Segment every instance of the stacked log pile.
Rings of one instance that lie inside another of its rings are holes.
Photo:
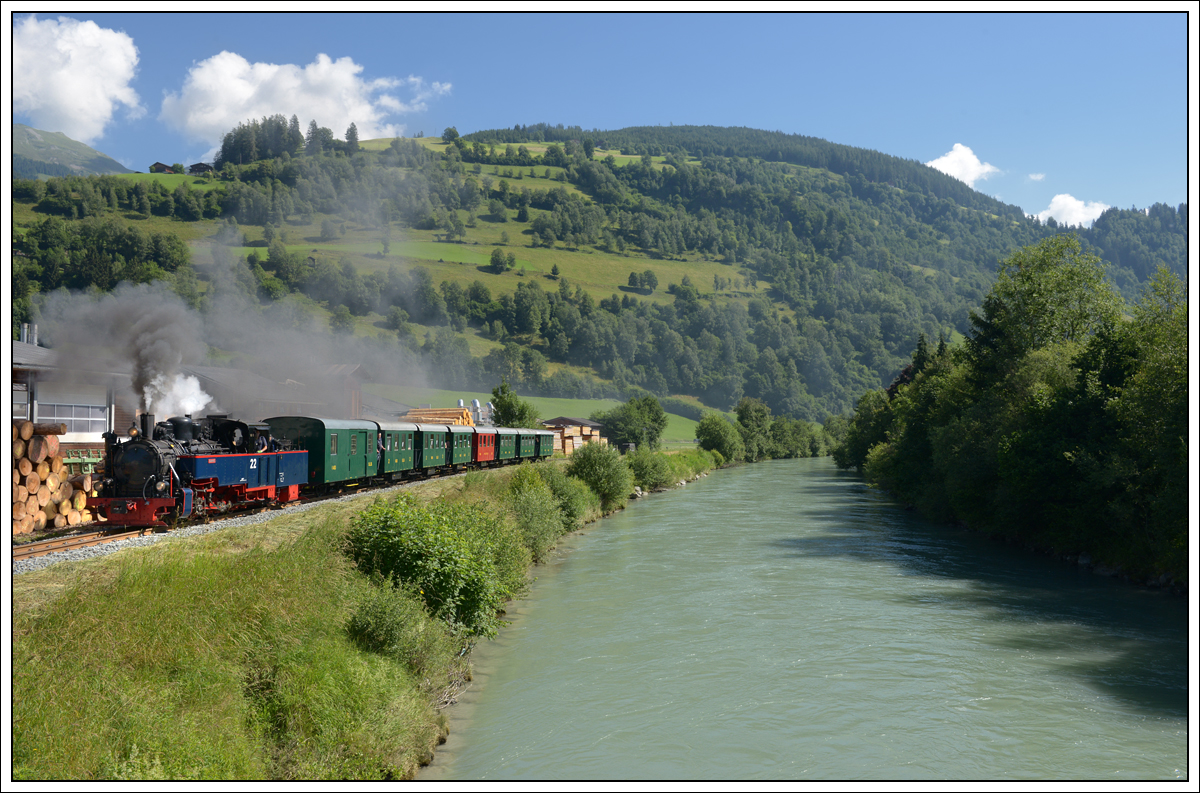
[[[416,423],[474,426],[474,421],[469,408],[413,408],[400,420]]]
[[[27,421],[18,421],[13,423],[13,453],[12,534],[17,535],[90,523],[94,518],[87,506],[88,494],[94,495],[92,475],[86,474],[71,477],[60,453],[58,436],[66,433],[66,424],[37,424]]]

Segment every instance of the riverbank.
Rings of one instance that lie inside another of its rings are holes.
[[[13,588],[13,774],[16,779],[411,779],[447,734],[442,712],[470,677],[470,651],[477,638],[463,624],[434,617],[423,592],[383,586],[356,567],[346,549],[348,530],[375,498],[368,494],[355,501],[322,504],[300,514],[283,513],[269,522],[126,550],[101,558],[60,564],[16,577]],[[408,489],[416,505],[457,504],[488,514],[499,527],[522,538],[526,569],[563,535],[622,507],[633,483],[625,462],[617,458],[631,483],[625,494],[599,493],[569,475],[565,459],[425,482]],[[692,450],[665,456],[667,469],[687,480],[716,466],[713,456]]]
[[[947,521],[943,515],[932,514],[916,505],[907,502],[901,495],[875,483],[869,484],[907,510],[914,511],[929,521],[958,527],[1001,544],[1018,547],[1028,553],[1057,560],[1070,567],[1076,567],[1100,577],[1113,578],[1134,586],[1163,590],[1176,597],[1186,597],[1188,593],[1188,582],[1177,578],[1169,571],[1158,569],[1151,571],[1131,572],[1119,562],[1094,556],[1088,550],[1064,553],[1059,549],[1038,544],[1031,540],[972,525],[966,521],[952,518]]]

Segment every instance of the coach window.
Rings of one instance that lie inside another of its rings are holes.
[[[338,446],[338,436],[335,434],[330,434],[330,456],[337,456],[338,452],[337,448]]]
[[[355,456],[357,452],[357,433],[352,433],[350,437],[350,455]]]

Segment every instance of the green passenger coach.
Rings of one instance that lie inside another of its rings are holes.
[[[536,445],[536,436],[537,430],[524,428],[518,430],[518,457],[522,459],[530,459],[535,457]]]
[[[366,421],[311,418],[307,417],[273,417],[265,420],[275,437],[291,442],[294,448],[308,451],[309,471],[308,484],[332,484],[371,477],[377,475],[377,457],[376,448],[378,429],[376,424]]]
[[[417,430],[415,440],[414,468],[419,469],[437,468],[447,464],[448,427],[444,425],[416,424]]]
[[[535,453],[538,458],[550,457],[553,453],[554,432],[549,430],[535,430],[536,442],[536,451]]]
[[[416,424],[404,422],[376,422],[383,440],[383,449],[379,470],[380,475],[398,475],[414,470],[414,449],[418,428]]]
[[[496,453],[495,460],[502,461],[515,459],[518,457],[517,452],[518,430],[509,428],[496,427],[497,439]]]
[[[465,425],[448,425],[450,464],[457,467],[468,467],[472,461],[474,427]]]

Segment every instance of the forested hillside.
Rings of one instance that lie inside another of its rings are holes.
[[[1109,568],[1158,584],[1187,581],[1188,432],[1187,323],[1186,289],[1182,280],[1162,267],[1139,302],[1128,304],[1105,282],[1098,259],[1083,253],[1075,238],[1059,235],[1013,254],[972,322],[966,343],[950,349],[920,343],[909,366],[889,389],[869,391],[860,398],[835,459],[844,467],[852,467],[934,518],[963,520],[974,527],[1061,554],[1087,554]]]
[[[353,124],[341,141],[328,129],[279,116],[241,125],[225,137],[212,179],[132,176],[15,181],[14,324],[35,313],[40,296],[60,287],[109,289],[117,281],[167,279],[197,310],[206,311],[222,290],[233,289],[260,312],[282,303],[328,318],[334,332],[374,336],[383,328],[398,352],[424,361],[436,386],[488,388],[503,376],[527,392],[558,396],[679,395],[725,411],[745,395],[761,399],[777,414],[813,420],[850,411],[858,394],[890,382],[907,362],[920,334],[932,340],[964,332],[995,278],[997,263],[1015,250],[1061,232],[919,163],[806,137],[742,129],[654,126],[602,132],[541,125],[425,139],[359,142]],[[1159,261],[1181,275],[1186,261],[1186,207],[1153,206],[1150,211],[1110,209],[1090,230],[1075,229],[1087,249],[1111,261],[1108,271],[1124,294],[1134,296]],[[191,246],[191,262],[177,255],[183,239]]]

